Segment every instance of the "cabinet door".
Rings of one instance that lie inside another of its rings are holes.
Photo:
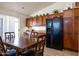
[[[73,44],[73,34],[71,32],[70,34],[66,33],[64,35],[64,48],[69,49],[74,49],[72,48]]]
[[[73,19],[71,17],[67,17],[65,18],[64,19],[64,33],[72,33],[73,31]]]
[[[71,49],[73,49],[73,38],[74,40],[73,33],[74,35],[73,30],[73,21],[72,17],[65,17],[64,20],[64,48]]]
[[[75,33],[74,35],[73,46],[73,50],[78,51],[78,33]]]
[[[79,8],[75,8],[74,10],[73,8],[74,14],[74,16],[79,16]]]
[[[74,19],[74,35],[73,46],[73,50],[78,51],[78,16],[75,16]]]
[[[32,24],[33,26],[37,26],[37,17],[34,17],[33,20]]]
[[[39,26],[43,25],[43,20],[42,16],[38,16],[37,18],[37,22]]]
[[[49,16],[43,15],[43,23],[44,27],[46,24],[46,20],[48,17]]]
[[[75,2],[75,6],[78,7],[79,6],[79,2]]]
[[[72,17],[73,15],[73,10],[64,10],[64,15],[63,13],[64,17]]]
[[[29,26],[32,26],[32,18],[30,18],[29,21]]]
[[[26,26],[30,25],[29,24],[29,19],[26,19]]]
[[[78,52],[79,50],[79,15],[78,17]]]
[[[74,34],[78,33],[78,16],[75,16],[74,19]]]

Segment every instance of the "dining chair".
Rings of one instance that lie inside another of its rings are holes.
[[[34,52],[35,56],[43,56],[44,51],[45,39],[45,35],[42,35],[38,37],[37,40],[37,44],[35,48],[35,54]]]
[[[33,38],[37,38],[38,36],[38,32],[36,32],[32,31],[31,34],[31,36],[29,37]]]
[[[30,49],[27,51],[22,52],[21,55],[24,56],[43,56],[44,51],[45,39],[45,35],[42,35],[37,38],[37,43],[34,48]]]
[[[15,33],[13,32],[5,32],[5,42],[8,38],[8,40],[11,40],[15,38]]]
[[[16,49],[9,49],[5,48],[4,44],[0,35],[0,56],[16,56],[17,54],[16,53]]]

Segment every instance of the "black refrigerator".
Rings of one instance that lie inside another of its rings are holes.
[[[63,18],[61,17],[56,17],[54,18],[46,19],[46,47],[51,48],[62,50],[63,48]]]

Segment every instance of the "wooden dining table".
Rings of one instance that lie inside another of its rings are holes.
[[[14,39],[11,39],[11,41],[9,40],[5,40],[7,41],[3,40],[3,43],[8,46],[16,48],[17,52],[21,52],[21,51],[30,49],[36,46],[37,44],[37,39],[28,38],[30,37],[28,36],[24,36],[26,37],[18,35],[17,36],[16,35]],[[46,35],[44,34],[38,34],[38,36],[42,35]]]

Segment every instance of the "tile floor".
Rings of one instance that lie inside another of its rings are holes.
[[[44,54],[44,56],[78,56],[78,53],[73,51],[67,50],[61,50],[63,51],[59,50],[48,48],[45,47]]]

